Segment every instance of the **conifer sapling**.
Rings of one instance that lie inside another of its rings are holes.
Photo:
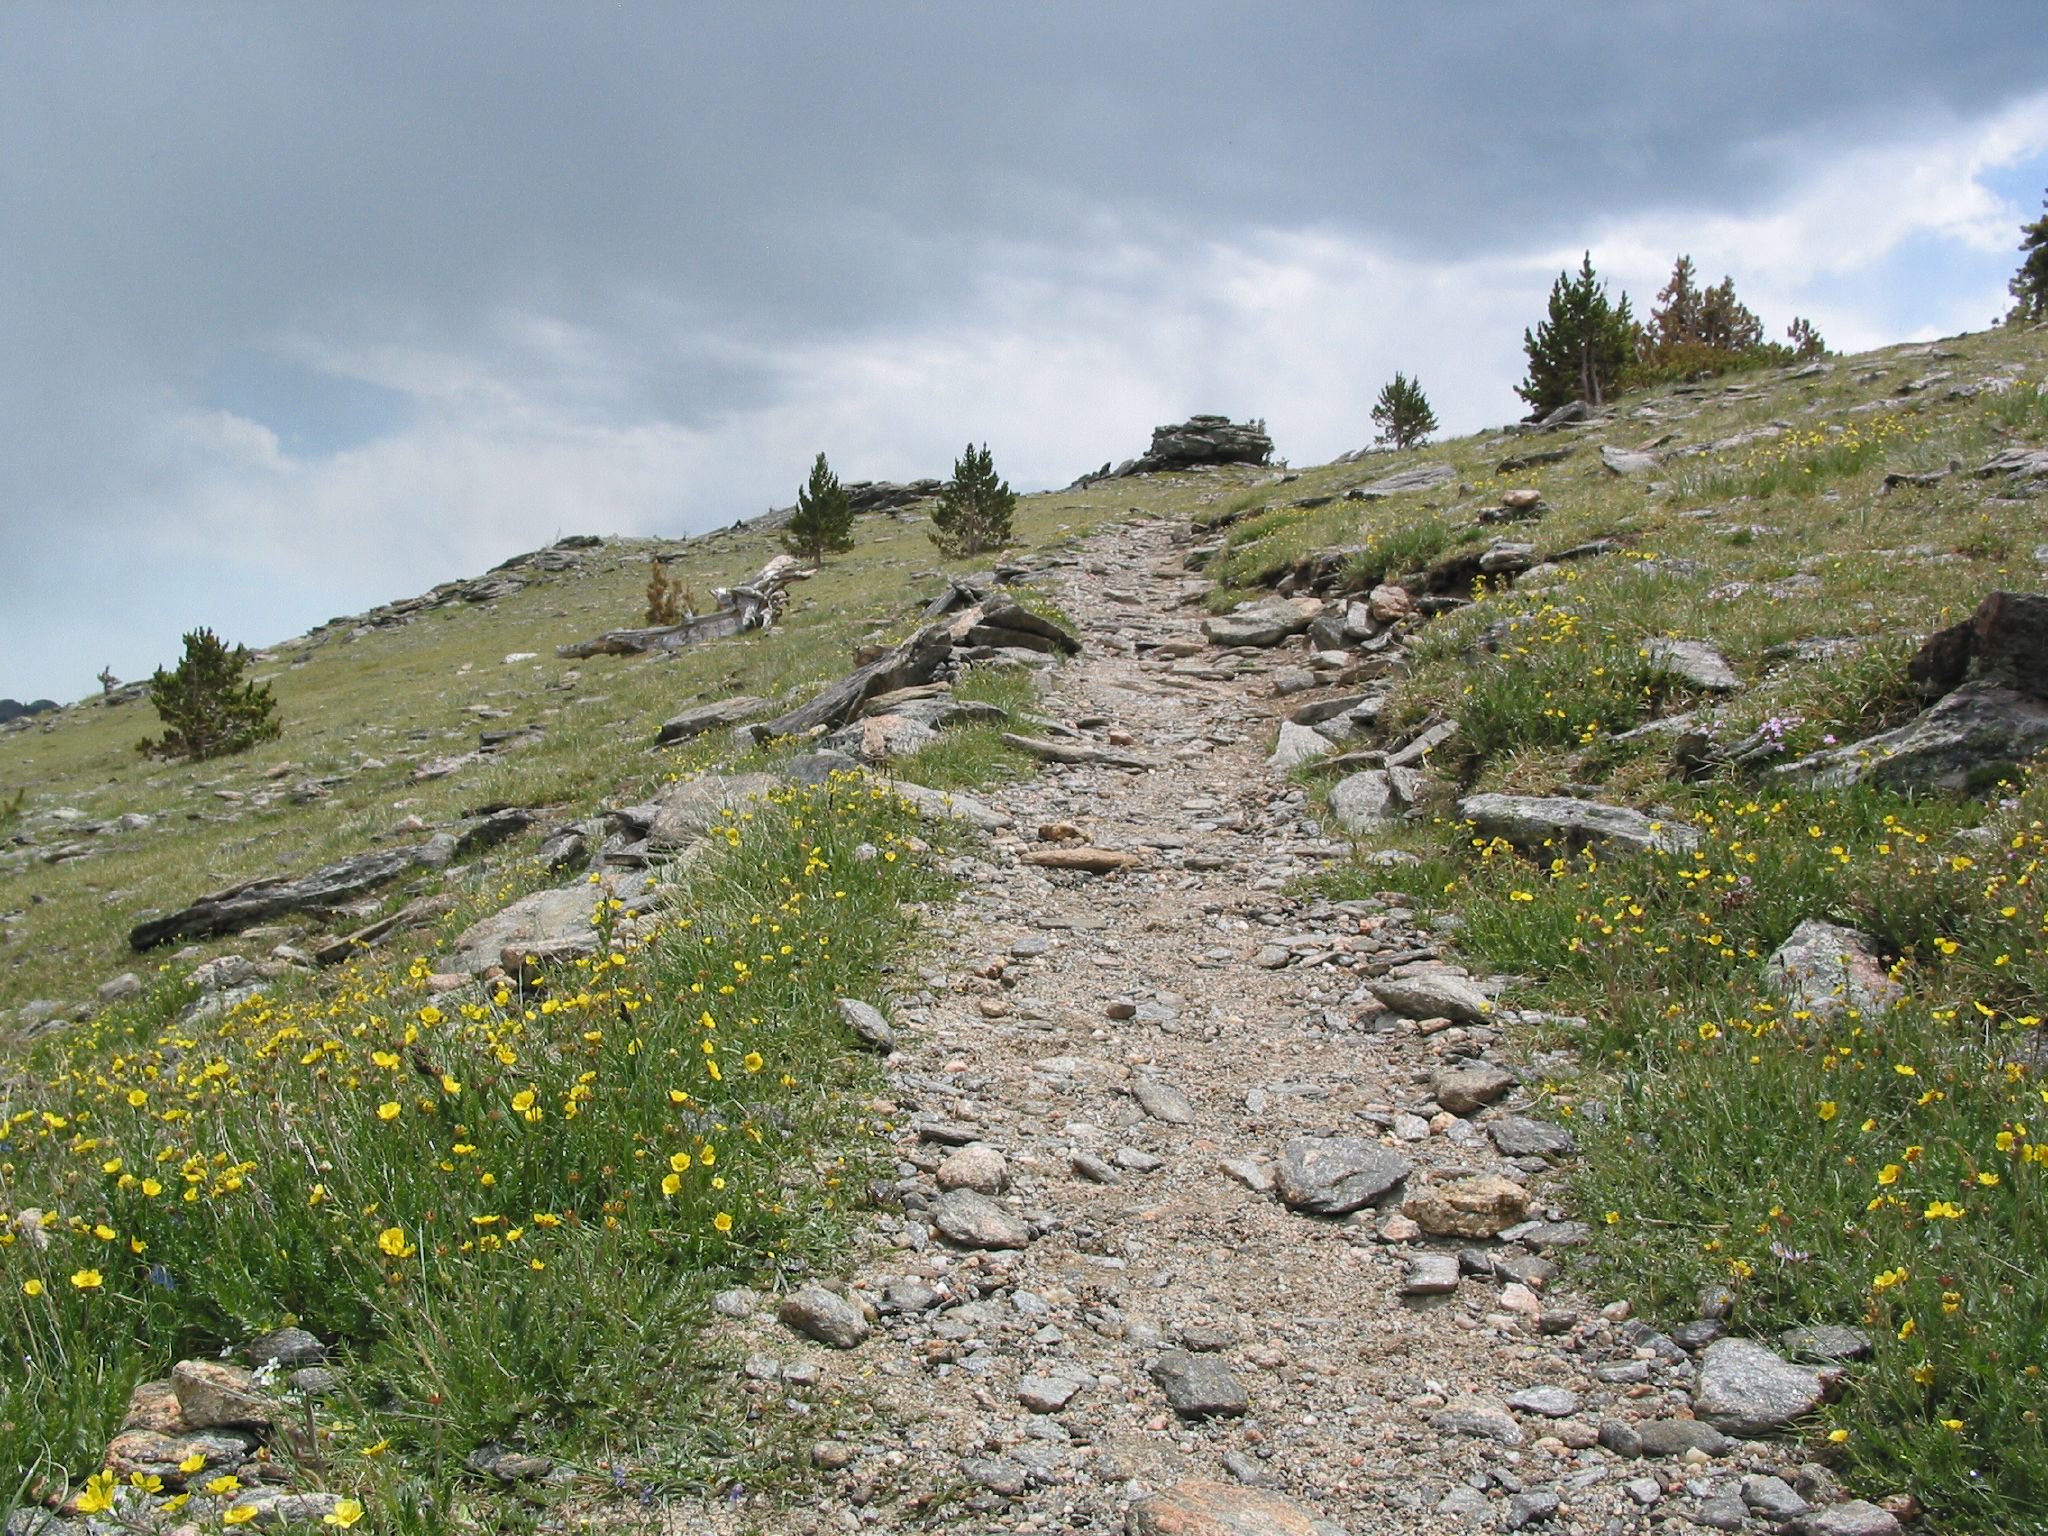
[[[823,452],[818,453],[806,485],[798,491],[797,507],[781,537],[784,550],[813,564],[822,564],[826,553],[847,551],[853,547],[853,514],[847,492],[831,469]]]
[[[231,649],[206,627],[184,634],[184,657],[174,670],[156,669],[149,684],[150,699],[165,728],[163,736],[138,742],[138,750],[148,755],[199,761],[237,752],[282,734],[270,686],[241,680],[252,656],[239,644]]]
[[[1379,429],[1377,441],[1405,449],[1424,442],[1438,427],[1438,421],[1419,383],[1397,371],[1392,381],[1383,387],[1370,417]]]
[[[1002,548],[1013,541],[1012,524],[1016,495],[996,474],[990,452],[985,443],[978,451],[971,442],[953,468],[953,474],[934,504],[930,538],[949,557],[975,554]]]

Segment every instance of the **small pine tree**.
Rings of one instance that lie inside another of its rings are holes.
[[[202,628],[183,635],[184,657],[174,670],[155,670],[149,685],[150,700],[165,728],[162,737],[138,742],[138,750],[147,755],[199,761],[237,752],[281,734],[274,697],[268,685],[245,682],[240,678],[252,658],[244,646],[228,647],[208,629]]]
[[[1653,347],[1667,347],[1698,340],[1700,335],[1701,296],[1694,280],[1694,268],[1690,255],[1682,254],[1676,259],[1671,278],[1659,293],[1651,312],[1646,338]]]
[[[2015,302],[2006,317],[2006,323],[2015,325],[2048,319],[2048,208],[2041,217],[2023,226],[2020,247],[2024,260],[2007,287]]]
[[[785,551],[818,566],[828,552],[842,552],[853,548],[853,514],[847,493],[829,466],[824,452],[817,454],[807,485],[799,490],[796,510],[781,537]]]
[[[996,475],[991,454],[985,443],[978,451],[970,441],[954,468],[951,479],[937,498],[932,513],[931,541],[949,558],[1000,549],[1013,541],[1012,522],[1017,495]]]
[[[1719,285],[1702,290],[1695,284],[1692,258],[1682,254],[1677,258],[1671,277],[1659,294],[1645,333],[1646,351],[1654,358],[1658,352],[1670,353],[1684,347],[1702,347],[1737,353],[1762,344],[1762,322],[1737,299],[1731,277],[1725,277]]]
[[[682,623],[693,614],[694,596],[680,580],[672,576],[658,559],[651,559],[649,579],[646,590],[646,623],[650,626],[671,627]]]
[[[1804,317],[1795,317],[1787,329],[1786,335],[1793,349],[1795,357],[1802,360],[1818,357],[1826,353],[1825,341],[1812,322]]]
[[[1377,440],[1403,450],[1423,443],[1438,427],[1438,421],[1418,380],[1409,380],[1398,370],[1392,381],[1384,386],[1371,413],[1371,419],[1379,429]]]
[[[1762,345],[1763,327],[1758,317],[1737,299],[1731,277],[1725,276],[1720,284],[1706,290],[1701,295],[1698,339],[1705,345],[1721,351],[1740,352]]]
[[[1575,400],[1600,405],[1613,391],[1636,352],[1640,331],[1625,293],[1617,304],[1608,300],[1605,284],[1598,280],[1587,251],[1577,277],[1563,271],[1556,280],[1549,299],[1546,319],[1523,336],[1529,376],[1516,390],[1539,417]]]

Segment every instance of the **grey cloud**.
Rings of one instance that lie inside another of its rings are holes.
[[[0,563],[42,575],[83,569],[80,542],[121,593],[150,591],[150,522],[177,516],[203,475],[144,442],[149,424],[181,410],[226,406],[278,430],[287,449],[318,456],[434,413],[480,413],[494,390],[509,416],[709,434],[789,397],[793,355],[999,322],[1000,294],[1039,284],[1051,309],[1078,256],[1111,328],[1120,281],[1157,311],[1176,302],[1149,259],[1118,276],[1119,246],[1172,256],[1274,230],[1327,229],[1416,260],[1450,261],[1571,242],[1612,212],[1654,205],[1741,209],[1767,200],[1799,166],[1899,121],[1976,115],[2048,79],[2048,34],[1992,0],[1933,8],[1834,3],[1619,4],[1053,4],[433,5],[414,7],[116,6],[65,2],[0,9],[0,433]],[[0,675],[0,691],[62,686],[41,658],[30,682]],[[9,657],[29,654],[7,617]]]

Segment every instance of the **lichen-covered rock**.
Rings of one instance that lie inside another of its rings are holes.
[[[1701,1358],[1694,1407],[1696,1417],[1729,1434],[1748,1438],[1770,1433],[1815,1410],[1824,1399],[1826,1378],[1817,1369],[1791,1364],[1761,1344],[1741,1338],[1724,1338],[1709,1346]]]
[[[1903,986],[1891,979],[1873,940],[1860,932],[1815,918],[1800,923],[1767,961],[1767,975],[1789,1006],[1821,1016],[1837,1016],[1850,1009],[1865,1015],[1881,1014],[1905,996]]]
[[[1526,1188],[1496,1174],[1480,1174],[1427,1184],[1410,1191],[1402,1203],[1402,1213],[1431,1236],[1489,1238],[1521,1221],[1527,1214],[1530,1196]]]
[[[1412,1161],[1365,1138],[1349,1136],[1301,1137],[1286,1145],[1275,1168],[1275,1183],[1282,1201],[1292,1208],[1322,1215],[1344,1215],[1375,1202],[1397,1187],[1413,1169]]]
[[[194,1430],[221,1428],[246,1428],[262,1433],[272,1428],[279,1405],[261,1390],[251,1372],[219,1361],[185,1360],[173,1366],[169,1380],[183,1420]]]

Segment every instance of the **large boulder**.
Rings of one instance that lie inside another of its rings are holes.
[[[1119,475],[1176,470],[1201,465],[1242,463],[1260,465],[1269,463],[1274,447],[1263,422],[1232,423],[1226,416],[1198,414],[1179,424],[1155,427],[1148,452],[1116,470]]]
[[[2048,749],[2048,595],[1993,591],[1968,620],[1931,635],[1908,665],[1909,674],[1932,706],[1905,726],[1783,765],[1774,771],[1832,787],[1860,781],[1901,792],[1938,790],[1970,792]]]
[[[1860,782],[1904,793],[1935,790],[1962,792],[1977,790],[2048,748],[2048,702],[2021,690],[1974,680],[1954,689],[1903,727],[1802,758],[1772,770],[1775,775],[1806,780],[1823,787],[1839,787]]]
[[[1459,803],[1459,815],[1472,823],[1480,837],[1498,837],[1525,851],[1567,854],[1589,845],[1602,852],[1689,852],[1698,845],[1698,834],[1687,826],[1654,820],[1630,809],[1567,797],[1496,794],[1472,795]]]

